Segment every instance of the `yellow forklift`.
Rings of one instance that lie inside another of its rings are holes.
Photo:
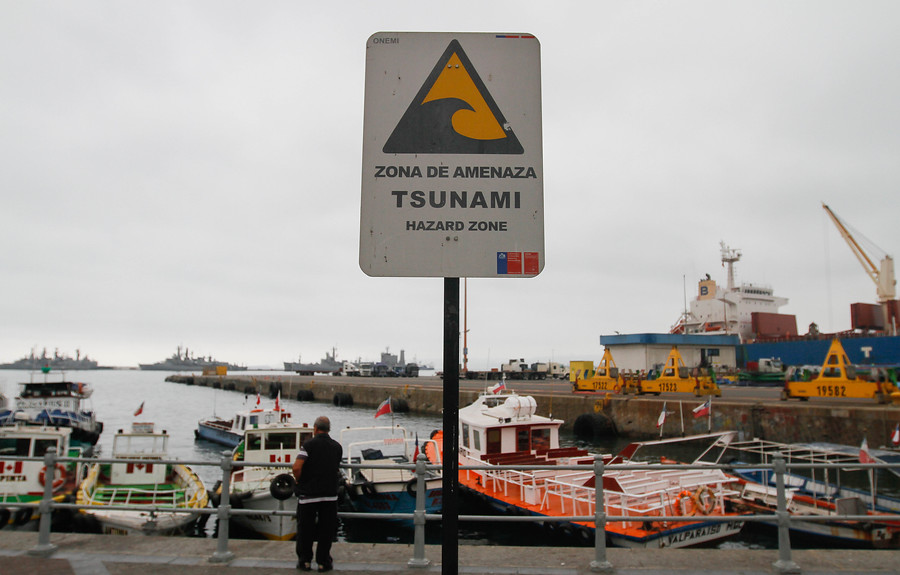
[[[891,401],[900,401],[900,393],[895,382],[890,380],[884,372],[877,372],[872,380],[864,380],[857,374],[855,366],[851,364],[839,339],[835,338],[832,342],[819,374],[809,381],[786,381],[781,399],[798,398],[806,402],[810,397],[872,399],[879,403],[887,403]]]
[[[605,351],[600,363],[590,378],[586,377],[582,379],[576,378],[573,382],[573,392],[605,392],[620,393],[622,388],[622,378],[610,352],[608,348]]]
[[[690,393],[696,396],[721,396],[721,391],[714,378],[707,375],[701,375],[697,367],[697,373],[692,374],[690,369],[686,367],[677,346],[673,346],[664,366],[660,372],[659,376],[653,379],[640,379],[628,381],[624,389],[626,393],[633,393],[637,395],[650,394],[658,395],[663,392]]]

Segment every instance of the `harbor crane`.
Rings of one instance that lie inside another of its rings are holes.
[[[883,315],[886,331],[893,335],[897,335],[897,322],[896,283],[894,271],[894,265],[892,256],[886,254],[880,261],[880,267],[877,267],[869,256],[856,240],[847,228],[828,206],[823,202],[823,207],[852,251],[876,286],[878,301],[882,308]]]

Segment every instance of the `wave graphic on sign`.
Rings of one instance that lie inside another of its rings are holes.
[[[452,40],[383,147],[384,153],[437,154],[523,154],[523,148],[457,40]]]

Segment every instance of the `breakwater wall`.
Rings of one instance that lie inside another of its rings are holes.
[[[757,438],[781,442],[831,442],[858,446],[865,437],[871,447],[889,445],[891,435],[900,419],[900,409],[886,405],[848,406],[837,403],[782,402],[778,401],[751,403],[718,398],[713,401],[711,431],[735,430],[744,439]],[[377,407],[389,396],[397,403],[394,410],[435,415],[440,415],[443,407],[443,392],[440,380],[347,378],[327,376],[225,376],[171,375],[166,381],[208,387],[273,398],[280,392],[282,398],[303,401],[321,401],[335,404]],[[678,400],[614,395],[608,396],[556,393],[526,392],[537,400],[538,414],[564,420],[563,429],[583,435],[605,436],[614,434],[639,439],[658,437],[657,421],[665,403],[667,415],[663,430],[663,438],[685,434],[706,433],[709,423],[707,418],[694,418],[691,410],[702,401],[690,395]],[[460,406],[468,405],[477,398],[479,390],[460,388]]]

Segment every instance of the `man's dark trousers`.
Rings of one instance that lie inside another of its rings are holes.
[[[313,543],[317,541],[315,556],[316,563],[320,566],[332,566],[332,559],[330,553],[333,541],[336,536],[338,524],[337,515],[337,500],[311,503],[298,503],[298,531],[296,541],[296,552],[300,563],[307,563],[313,560]]]

